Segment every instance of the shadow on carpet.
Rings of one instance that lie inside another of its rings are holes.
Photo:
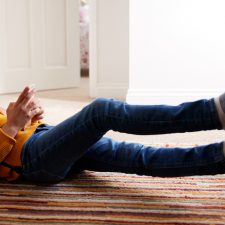
[[[106,173],[87,171],[74,176],[60,183],[49,185],[36,185],[24,182],[10,183],[0,182],[1,193],[0,198],[0,224],[55,224],[157,224],[216,224],[225,224],[225,175],[207,176],[200,176],[177,178],[163,178],[142,176],[117,173]]]

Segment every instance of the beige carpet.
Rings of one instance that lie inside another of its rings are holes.
[[[38,93],[38,98],[39,96],[45,108],[46,114],[44,121],[48,123],[53,125],[58,123],[77,112],[94,99],[88,98],[88,94],[89,78],[82,78],[80,87],[78,88],[47,91],[42,91]],[[170,143],[175,144],[204,144],[222,141],[225,140],[225,131],[220,131],[215,130],[213,131],[207,131],[190,133],[178,134],[156,135],[148,135],[144,136],[123,134],[116,132],[111,131],[106,134],[111,137],[117,140],[123,140],[135,142],[140,142],[144,144],[151,143],[155,144],[159,143],[164,144]],[[0,104],[6,107],[9,101],[14,101],[18,94],[10,94],[8,95],[0,95]]]

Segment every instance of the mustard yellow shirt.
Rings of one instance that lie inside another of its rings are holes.
[[[0,112],[0,162],[4,162],[12,166],[21,166],[21,155],[22,149],[24,144],[34,132],[39,125],[43,123],[39,121],[33,123],[28,127],[24,130],[19,131],[15,137],[16,138],[12,138],[1,129],[3,125],[7,122],[7,116]],[[13,180],[17,179],[20,175],[11,169],[8,168],[1,165],[0,166],[0,178],[4,178],[10,181]]]

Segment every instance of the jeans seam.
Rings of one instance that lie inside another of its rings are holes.
[[[169,123],[180,122],[186,121],[188,122],[193,121],[191,122],[196,121],[200,121],[203,119],[199,117],[200,118],[195,119],[197,118],[193,119],[177,120],[172,120],[174,121],[168,120],[158,120],[150,121],[141,119],[140,121],[147,123],[154,123],[165,122]],[[112,118],[122,119],[118,116],[115,116],[110,114],[108,116]],[[211,121],[211,119],[204,119],[204,121]],[[128,119],[125,118],[125,119],[122,120],[130,121],[132,120]],[[136,120],[134,121],[138,121],[140,120]]]
[[[122,162],[118,162],[114,164],[110,163],[107,162],[107,165],[112,166],[116,166],[118,169],[118,167],[123,168],[134,168],[134,167],[138,169],[140,168],[151,169],[159,169],[174,168],[172,169],[179,168],[190,168],[194,166],[194,165],[186,163],[182,163],[170,165],[164,166],[158,166],[157,164],[152,164],[151,163],[150,167],[148,166],[144,166],[144,167],[139,165],[135,166],[123,165],[123,163]],[[222,162],[224,162],[225,165],[225,158],[221,157],[220,156],[220,160],[219,158],[215,160],[202,163],[198,163],[197,167],[198,166],[203,166],[217,163]],[[104,161],[97,159],[95,159],[95,161],[101,163],[105,163]],[[157,165],[157,168],[153,168],[151,167],[156,167],[156,165]]]
[[[188,168],[196,166],[196,163],[189,163],[185,162],[168,165],[164,166],[160,163],[161,164],[157,164],[153,162],[149,166],[145,166],[143,163],[144,166],[139,165],[135,165],[135,169],[136,168],[142,168],[153,169],[149,167],[157,167],[157,169],[170,168],[178,168],[176,167],[183,168]],[[205,161],[207,160],[198,160],[197,165],[198,166],[203,166],[211,164],[219,163],[220,162],[224,162],[225,165],[225,157],[223,151],[223,146],[218,152],[218,153],[214,155],[211,159],[212,160]],[[118,161],[114,163],[107,162],[106,164],[110,166],[114,166],[122,168],[133,168],[134,166],[124,165],[123,162],[125,161]],[[95,161],[101,163],[105,163],[105,161],[95,157]]]
[[[189,163],[185,163],[184,161],[183,163],[179,163],[171,165],[164,166],[160,166],[160,168],[156,163],[155,165],[154,163],[152,166],[156,166],[157,165],[157,166],[159,169],[162,168],[175,168],[177,167],[182,168],[186,168],[196,166],[196,165]],[[209,161],[198,161],[197,167],[198,166],[203,166],[211,164],[214,164],[220,162],[225,162],[225,159],[222,159],[221,157],[221,159]]]

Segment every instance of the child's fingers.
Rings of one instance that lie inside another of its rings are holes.
[[[31,118],[37,117],[42,115],[44,112],[44,110],[40,107],[38,107],[34,109],[31,111]]]
[[[37,112],[32,119],[32,121],[36,121],[44,118],[44,109],[40,106],[36,108],[33,110],[38,110],[38,112],[36,111]]]
[[[19,96],[16,102],[17,104],[21,103],[26,96],[27,96],[29,89],[29,88],[30,87],[26,86]]]
[[[29,102],[29,100],[32,94],[33,95],[36,91],[35,86],[33,85],[29,85],[31,86],[26,86],[22,92],[19,96],[16,102],[16,104],[24,104],[25,101],[25,104],[28,100]]]
[[[25,107],[26,107],[30,104],[33,99],[35,95],[36,90],[35,89],[31,89],[33,90],[29,91],[22,101],[21,100],[20,105],[24,106]]]

